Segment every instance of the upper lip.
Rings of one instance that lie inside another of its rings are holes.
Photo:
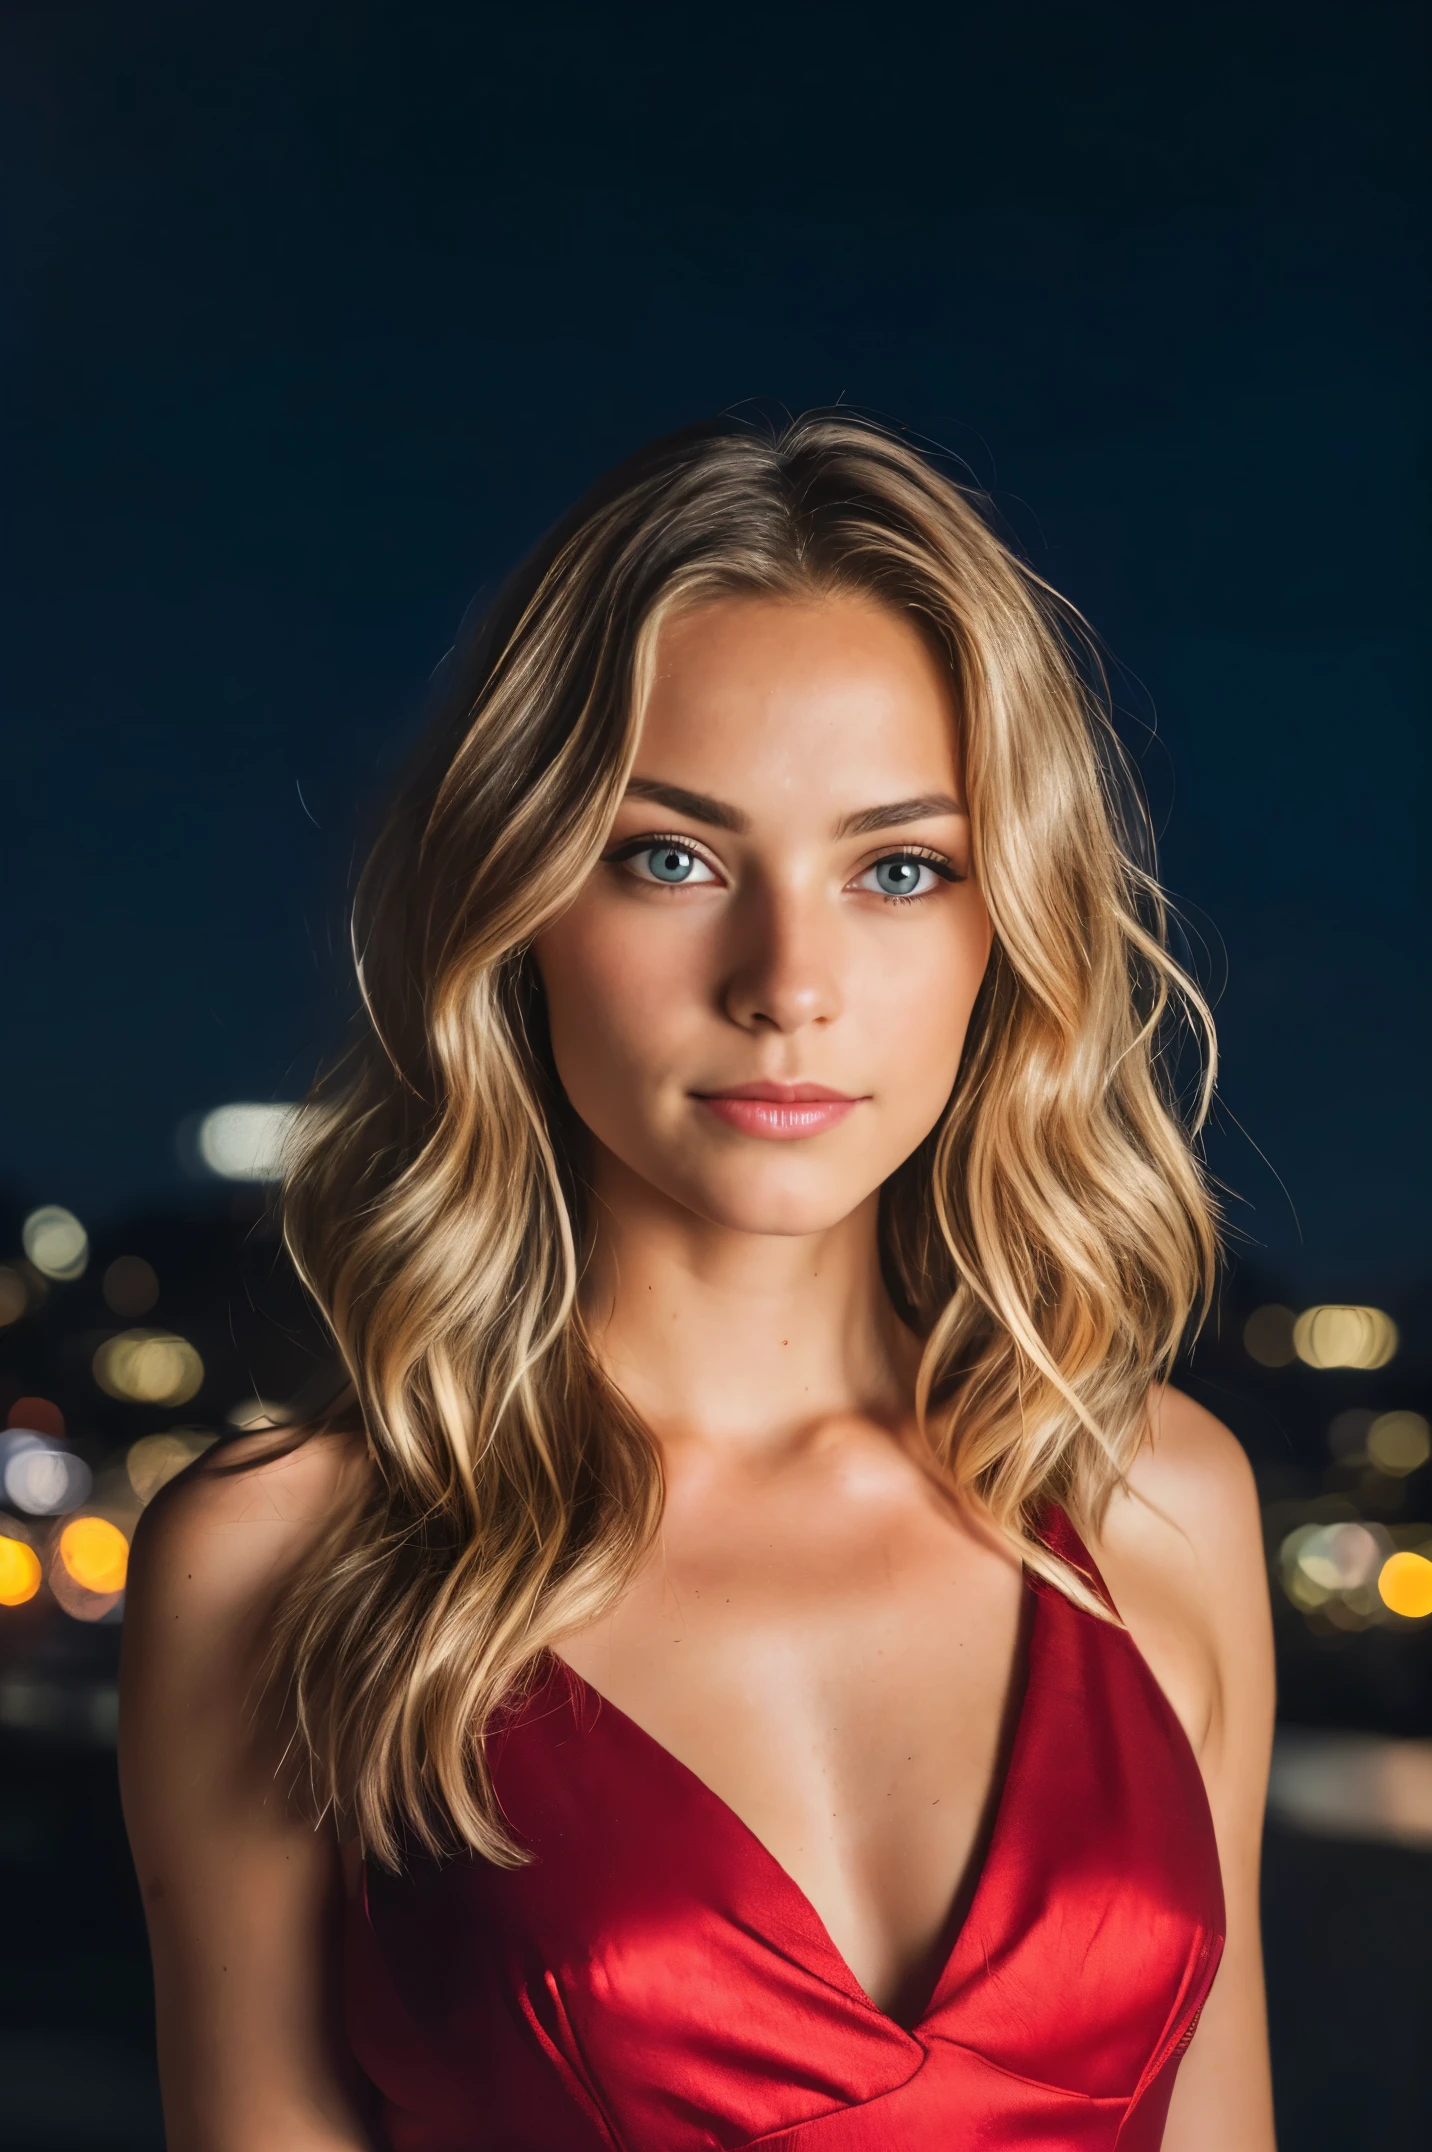
[[[695,1094],[708,1099],[743,1099],[788,1104],[811,1102],[856,1102],[859,1094],[848,1094],[834,1088],[811,1082],[784,1083],[765,1081],[757,1081],[726,1086]]]

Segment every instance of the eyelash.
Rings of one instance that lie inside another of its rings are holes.
[[[604,855],[604,863],[618,864],[665,845],[687,851],[714,872],[719,871],[697,843],[685,835],[669,831],[654,831],[625,841],[616,849]],[[945,854],[920,844],[897,847],[873,860],[859,872],[868,873],[887,861],[901,859],[915,860],[928,867],[946,883],[956,884],[964,879]],[[905,896],[875,891],[887,905],[903,907],[924,901],[923,896]]]
[[[939,878],[949,884],[956,884],[964,879],[953,866],[947,855],[919,845],[910,845],[897,848],[872,861],[862,872],[868,873],[888,861],[909,859],[929,867]],[[922,902],[921,896],[901,896],[880,892],[884,902],[889,904],[903,906]]]

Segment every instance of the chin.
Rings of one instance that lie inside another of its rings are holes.
[[[720,1175],[671,1190],[685,1207],[724,1230],[779,1238],[815,1235],[831,1230],[858,1209],[872,1191],[863,1187],[832,1189],[827,1175],[800,1176],[755,1174]]]

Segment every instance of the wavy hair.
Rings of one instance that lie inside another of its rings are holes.
[[[360,1505],[342,1517],[281,1608],[274,1644],[315,1791],[388,1866],[410,1845],[521,1860],[494,1802],[484,1736],[557,1639],[613,1606],[654,1539],[663,1503],[657,1445],[600,1368],[578,1296],[591,1227],[580,1129],[555,1077],[531,947],[600,857],[632,764],[657,631],[670,609],[720,594],[864,594],[910,618],[947,665],[958,713],[976,870],[995,933],[954,1092],[938,1126],[881,1191],[881,1259],[892,1301],[924,1342],[916,1411],[934,1465],[1044,1577],[1096,1615],[1102,1601],[1039,1537],[1040,1514],[1054,1500],[1095,1524],[1147,1431],[1150,1387],[1167,1374],[1192,1314],[1206,1312],[1218,1250],[1214,1213],[1191,1143],[1212,1092],[1213,1024],[1195,984],[1172,959],[1137,795],[1107,716],[1094,648],[1077,615],[1010,552],[968,494],[900,438],[842,411],[763,430],[724,420],[657,443],[607,477],[548,536],[447,667],[439,722],[359,882],[352,935],[364,1011],[356,1044],[320,1086],[284,1197],[287,1244],[338,1345],[352,1386],[327,1423],[362,1427],[373,1469]],[[1203,1071],[1183,1112],[1173,1069],[1192,1034]]]

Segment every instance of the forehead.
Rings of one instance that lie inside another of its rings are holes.
[[[642,773],[726,799],[757,817],[778,800],[784,814],[803,802],[818,812],[857,810],[873,801],[940,791],[959,793],[958,731],[951,682],[923,635],[895,610],[860,596],[842,594],[816,598],[723,597],[686,608],[661,624],[644,720],[637,764]]]

